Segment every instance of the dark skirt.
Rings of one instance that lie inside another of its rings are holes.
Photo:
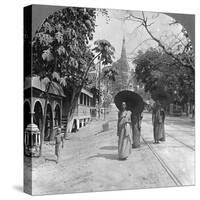
[[[159,141],[162,137],[162,124],[160,123],[154,123],[154,128],[153,126],[154,131],[153,129],[154,135],[154,139],[155,141]]]
[[[137,148],[140,147],[140,136],[141,134],[137,124],[136,123],[133,127],[132,142],[133,140],[132,146],[133,148]]]
[[[161,136],[160,141],[166,141],[165,131],[164,127],[164,123],[165,122],[161,123]]]

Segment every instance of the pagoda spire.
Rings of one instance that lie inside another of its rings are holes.
[[[126,60],[127,62],[126,48],[125,35],[123,35],[122,47],[121,54],[121,59]]]
[[[121,57],[122,59],[126,59],[126,45],[125,36],[123,36],[122,45]]]
[[[126,47],[125,34],[123,34],[122,46],[121,55],[120,59],[119,60],[121,64],[121,70],[125,72],[128,72],[129,71],[129,67],[126,51]]]
[[[126,90],[128,89],[129,81],[129,73],[130,73],[128,61],[127,59],[126,48],[125,34],[123,34],[122,45],[121,53],[121,57],[119,58],[115,64],[115,66],[118,72],[118,76],[117,74],[116,79],[117,80],[114,87],[114,91],[116,89],[117,93],[118,92],[122,90]]]

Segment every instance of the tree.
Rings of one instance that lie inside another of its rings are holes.
[[[63,85],[64,91],[70,93],[70,105],[67,113],[68,127],[79,96],[82,88],[87,84],[88,80],[87,74],[93,65],[95,59],[99,59],[105,64],[111,63],[114,52],[114,48],[108,41],[102,40],[94,42],[95,47],[92,50],[88,42],[93,39],[93,34],[95,30],[96,10],[89,8],[74,8],[70,7],[58,11],[48,17],[37,32],[32,42],[33,52],[33,73],[39,75],[43,79],[45,78],[48,82],[46,87],[45,96],[46,100],[45,102],[44,123],[46,119],[47,102],[49,89],[52,81],[56,81]],[[43,141],[44,131],[44,125],[40,140]]]
[[[79,80],[84,74],[84,70],[88,61],[92,59],[93,55],[88,46],[89,40],[93,39],[93,35],[96,15],[95,14],[95,9],[77,8],[66,8],[56,12],[48,17],[44,22],[41,27],[36,33],[34,38],[32,42],[33,56],[33,73],[38,75],[47,82],[44,96],[46,100],[45,101],[45,105],[43,122],[43,127],[41,135],[41,145],[43,140],[44,134],[45,125],[47,108],[47,100],[49,97],[48,93],[50,88],[53,81],[57,81],[65,87],[73,87],[74,82],[76,87],[81,84]]]
[[[104,98],[102,106],[105,108],[108,108],[113,101],[113,97],[112,96],[110,93],[106,93],[106,91],[104,91]]]
[[[162,50],[158,50],[153,48],[149,48],[146,52],[139,52],[137,56],[133,61],[136,67],[135,71],[136,75],[138,81],[140,81],[144,84],[146,92],[150,92],[152,96],[156,97],[155,96],[165,92],[170,96],[172,101],[176,100],[178,103],[183,104],[189,101],[194,101],[194,75],[190,69],[182,67],[179,62],[175,64],[173,58],[167,54]]]
[[[160,39],[155,36],[152,32],[150,28],[155,22],[150,22],[149,18],[142,12],[142,16],[141,17],[135,16],[131,13],[127,13],[129,14],[123,19],[133,21],[139,24],[138,28],[143,27],[149,35],[158,45],[165,53],[166,54],[171,57],[174,63],[174,64],[178,64],[183,67],[186,68],[190,69],[192,74],[194,74],[195,70],[194,55],[194,50],[192,46],[192,43],[186,30],[183,26],[181,30],[181,31],[182,32],[177,35],[181,35],[181,40],[179,36],[175,36],[175,39],[172,45],[168,46]],[[175,22],[174,22],[169,25],[180,25],[179,23]]]
[[[104,40],[98,40],[94,42],[94,48],[91,50],[94,52],[95,56],[93,56],[92,61],[91,59],[87,66],[87,67],[81,80],[81,84],[75,88],[73,88],[73,95],[71,99],[70,110],[68,114],[68,120],[70,123],[72,116],[73,112],[77,103],[78,98],[80,94],[82,88],[87,85],[88,77],[88,73],[93,65],[93,64],[96,58],[97,59],[99,63],[100,62],[105,65],[113,63],[112,62],[112,60],[114,56],[114,52],[115,50],[114,48],[108,41]]]
[[[104,68],[103,67],[103,72],[102,77],[104,80],[111,81],[116,81],[116,77],[118,74],[118,73],[115,68],[112,67],[114,66],[108,66]]]

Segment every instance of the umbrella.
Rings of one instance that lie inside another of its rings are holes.
[[[142,112],[144,108],[144,103],[142,97],[138,94],[134,92],[128,90],[124,90],[117,93],[117,94],[114,99],[115,104],[120,111],[122,103],[122,102],[126,102],[127,108],[127,109],[132,111],[134,113],[138,113],[138,114]]]

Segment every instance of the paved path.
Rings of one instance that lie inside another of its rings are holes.
[[[142,125],[142,132],[141,147],[133,150],[127,161],[118,161],[117,148],[116,125],[117,110],[113,108],[109,118],[110,131],[101,132],[101,125],[98,121],[89,125],[73,135],[70,139],[65,141],[65,146],[62,152],[61,159],[59,164],[55,164],[54,149],[51,145],[46,161],[37,165],[33,169],[33,194],[44,194],[99,191],[108,190],[131,189],[145,188],[164,187],[187,185],[194,185],[194,121],[185,119],[172,117],[167,117],[166,124],[166,131],[168,135],[166,142],[158,144],[153,144],[153,139],[151,119],[151,114],[144,114]]]

